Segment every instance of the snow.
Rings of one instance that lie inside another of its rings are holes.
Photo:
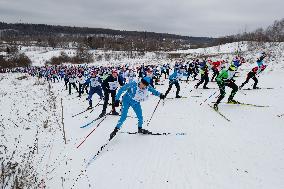
[[[219,109],[231,122],[225,120],[205,103],[200,104],[218,89],[193,89],[196,81],[185,82],[181,83],[181,95],[189,98],[175,99],[167,99],[164,104],[160,103],[151,123],[146,129],[156,132],[187,133],[183,135],[151,136],[131,135],[120,133],[115,137],[97,158],[86,168],[87,163],[107,140],[110,133],[114,128],[119,118],[115,116],[108,116],[79,149],[75,148],[95,127],[98,122],[84,129],[79,128],[94,119],[100,114],[102,106],[96,107],[92,113],[87,112],[72,118],[73,115],[85,109],[88,105],[85,94],[80,100],[74,90],[71,96],[65,91],[63,82],[51,84],[30,76],[26,79],[18,80],[24,74],[0,74],[0,120],[1,144],[7,147],[6,153],[1,146],[0,158],[11,157],[13,151],[17,150],[12,161],[23,162],[20,166],[24,166],[28,160],[35,170],[34,174],[41,182],[41,189],[43,184],[48,188],[124,188],[137,189],[141,188],[154,189],[158,188],[169,189],[199,188],[204,189],[261,189],[284,188],[284,118],[276,116],[284,113],[283,106],[284,81],[283,56],[278,54],[274,62],[269,62],[269,68],[259,78],[259,86],[275,88],[250,91],[239,91],[235,98],[241,102],[271,106],[262,108],[247,106],[220,104]],[[149,119],[159,99],[151,95],[149,100],[142,104],[145,122]],[[137,131],[137,120],[133,118],[128,118],[120,131]],[[245,64],[236,80],[238,85],[244,82],[248,69]],[[30,159],[22,158],[34,144],[38,146]],[[63,103],[63,118],[67,144],[64,143],[63,133],[61,99]],[[163,81],[165,85],[156,86],[159,91],[165,92],[168,86],[167,81]],[[216,100],[217,93],[206,102],[210,103]],[[28,55],[37,59],[38,53],[32,52]],[[175,89],[174,86],[168,97],[174,97]],[[94,95],[93,100],[94,104],[98,102],[98,97]],[[49,51],[43,54],[50,56],[55,52]],[[215,83],[209,83],[209,87],[217,87]],[[229,88],[227,94],[223,102],[227,99],[230,92]],[[244,88],[252,87],[250,82]],[[129,115],[135,115],[131,109]],[[233,44],[226,44],[223,49]],[[247,56],[255,56],[247,53]]]

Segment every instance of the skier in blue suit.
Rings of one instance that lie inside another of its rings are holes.
[[[183,76],[184,71],[184,67],[182,67],[177,69],[176,69],[172,75],[170,75],[169,80],[169,86],[165,94],[165,98],[168,95],[171,90],[173,85],[175,85],[177,89],[176,94],[176,98],[181,98],[180,94],[179,96],[180,88],[179,81]]]
[[[84,85],[89,85],[90,83],[90,89],[87,100],[89,101],[89,105],[88,109],[92,109],[93,108],[92,103],[92,97],[94,93],[98,94],[101,100],[102,98],[103,100],[102,86],[101,88],[102,81],[100,77],[98,75],[97,77],[97,72],[95,71],[93,71],[90,78],[87,79]]]
[[[122,107],[120,120],[118,122],[114,130],[110,135],[110,140],[115,136],[118,131],[122,126],[127,117],[128,111],[130,107],[132,107],[137,116],[138,120],[138,133],[147,134],[148,134],[152,133],[145,129],[142,129],[143,122],[143,118],[141,105],[140,102],[147,100],[149,96],[150,91],[153,95],[158,96],[162,99],[166,98],[163,94],[155,90],[153,87],[149,86],[150,81],[150,77],[144,77],[138,84],[134,81],[125,85],[121,88],[119,90],[115,98],[115,106],[118,107],[120,103],[120,99],[121,95],[125,92],[125,93],[122,98]]]

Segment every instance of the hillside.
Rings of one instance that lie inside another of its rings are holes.
[[[209,82],[210,90],[194,89],[195,81],[181,82],[181,95],[188,98],[176,99],[166,99],[164,103],[160,103],[150,125],[145,128],[155,132],[172,134],[159,136],[145,135],[132,135],[121,132],[135,132],[137,128],[137,119],[129,117],[123,126],[121,131],[108,145],[97,158],[88,165],[92,158],[107,140],[110,133],[114,128],[119,118],[115,116],[108,116],[90,136],[80,148],[76,148],[95,127],[100,122],[96,122],[84,129],[79,127],[88,123],[98,116],[103,106],[96,107],[92,113],[88,112],[72,117],[87,107],[86,95],[80,100],[75,93],[68,95],[63,82],[55,83],[49,83],[27,75],[26,79],[18,80],[24,74],[16,73],[0,74],[0,106],[5,108],[0,109],[1,152],[0,158],[3,162],[5,158],[20,164],[21,170],[32,170],[32,175],[19,174],[32,183],[37,183],[39,188],[81,188],[86,189],[91,188],[168,189],[273,189],[284,188],[284,127],[283,110],[284,102],[283,94],[284,90],[284,65],[283,42],[275,46],[268,46],[270,56],[267,62],[268,68],[259,77],[259,87],[272,89],[247,90],[237,92],[236,99],[242,102],[261,105],[270,107],[259,107],[239,105],[220,104],[219,110],[232,121],[227,121],[206,104],[215,101],[218,92],[209,99],[206,103],[200,104],[217,90],[217,83]],[[221,57],[231,60],[235,55],[236,44],[232,43],[213,48],[182,51],[177,51],[193,57],[204,53],[213,55],[217,59]],[[142,104],[144,121],[149,119],[159,99],[151,95],[149,100]],[[236,80],[237,85],[243,82],[252,65],[249,61],[242,68]],[[260,50],[249,51],[248,46],[244,44],[241,52],[246,59],[254,60]],[[157,90],[165,92],[168,86],[168,80],[163,80],[164,85],[157,86]],[[169,97],[174,97],[175,88],[169,93]],[[29,56],[37,56],[35,51],[30,51]],[[98,96],[93,97],[94,104],[99,101]],[[137,63],[135,59],[129,59],[133,64]],[[171,61],[162,58],[161,63]],[[135,115],[131,109],[130,116]],[[224,102],[230,93],[229,89]],[[66,136],[66,145],[64,140]]]

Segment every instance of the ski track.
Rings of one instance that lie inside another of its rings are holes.
[[[75,148],[99,122],[94,123],[89,127],[83,129],[79,127],[99,116],[102,106],[96,107],[92,113],[86,112],[73,118],[71,116],[87,108],[88,103],[85,95],[79,100],[74,90],[70,97],[67,91],[62,91],[63,83],[51,83],[51,90],[55,99],[51,99],[48,90],[48,83],[41,85],[33,85],[38,80],[29,76],[27,81],[14,79],[22,74],[3,74],[0,81],[1,87],[0,96],[1,112],[1,130],[2,134],[1,143],[13,150],[16,146],[12,141],[20,141],[16,159],[20,160],[21,154],[33,143],[37,129],[39,133],[39,153],[33,161],[37,168],[39,178],[44,180],[48,188],[73,188],[106,188],[153,189],[157,188],[170,189],[175,188],[248,189],[284,188],[284,145],[283,140],[284,126],[284,119],[276,116],[282,113],[284,104],[283,97],[284,88],[283,71],[276,72],[263,74],[259,80],[260,87],[273,87],[273,90],[245,91],[246,95],[239,92],[234,98],[242,102],[270,106],[263,108],[233,105],[228,106],[220,104],[219,110],[232,121],[228,122],[205,104],[198,105],[218,89],[203,90],[199,89],[189,93],[197,81],[181,82],[181,96],[201,95],[201,98],[172,99],[160,104],[149,127],[144,127],[154,132],[183,132],[187,135],[149,136],[118,134],[85,171],[87,163],[107,140],[120,117],[108,116],[79,149]],[[150,117],[159,98],[152,96],[148,101],[142,104],[144,120],[145,124]],[[137,128],[137,119],[128,118],[124,124],[121,131],[135,132]],[[67,143],[65,146],[62,133],[60,99],[63,98],[64,120]],[[242,72],[241,76],[237,78],[237,84],[244,82],[246,72]],[[156,86],[159,91],[164,92],[169,84]],[[176,90],[174,86],[168,97],[174,97]],[[94,105],[99,101],[98,97],[94,95],[93,100]],[[49,119],[48,127],[43,129],[43,123]],[[206,102],[214,102],[218,93]],[[216,83],[211,83],[207,86],[216,88]],[[227,100],[230,90],[227,94],[223,101]],[[131,109],[129,115],[135,115]],[[55,110],[52,101],[56,104]],[[252,84],[248,83],[246,88]]]

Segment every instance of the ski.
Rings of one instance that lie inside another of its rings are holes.
[[[196,88],[199,89],[207,90],[214,89],[220,89],[218,88]]]
[[[265,89],[269,90],[270,89],[275,89],[273,88],[268,87],[266,88],[257,88],[255,89],[251,88],[241,89],[244,90],[258,90]]]
[[[230,103],[226,103],[224,104],[235,105],[240,105],[247,106],[260,107],[271,107],[267,105],[260,105],[245,103],[235,103],[237,104]]]
[[[185,135],[187,134],[182,132],[180,133],[168,133],[170,132],[166,133],[152,133],[152,132],[148,134],[144,134],[136,132],[120,132],[118,133],[127,134],[134,135],[138,134],[145,135],[164,135],[162,136],[169,135]]]
[[[178,99],[180,98],[172,97],[170,97],[168,98],[165,99]],[[182,98],[187,98],[189,97],[181,96],[183,97],[179,97]]]
[[[226,120],[229,122],[232,120],[229,119],[218,110],[214,109],[214,107],[209,104],[207,105],[210,107],[221,116]]]
[[[85,110],[74,115],[72,115],[72,118],[84,113],[90,110],[93,110],[93,108],[89,108],[85,109]]]
[[[106,116],[111,114],[110,113],[106,114],[106,115],[102,117],[99,116],[90,122],[80,127],[81,128],[85,128],[89,126],[93,123],[102,118],[106,117]]]
[[[240,103],[235,103],[221,102],[221,104],[236,105],[250,106],[257,107],[271,107],[267,105],[260,105],[247,103],[243,103],[239,102]],[[214,103],[216,102],[211,102]]]

